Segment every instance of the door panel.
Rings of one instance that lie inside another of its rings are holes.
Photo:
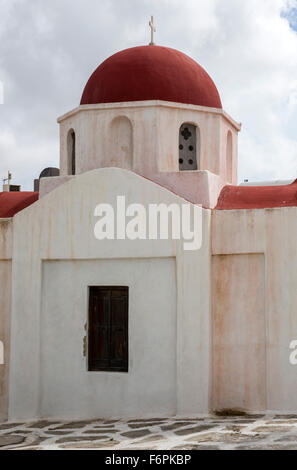
[[[128,299],[129,289],[126,287],[90,287],[89,296],[89,371],[111,371],[128,372]]]

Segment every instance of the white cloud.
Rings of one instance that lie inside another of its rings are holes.
[[[288,21],[283,15],[285,10],[292,23],[293,8],[297,6],[296,0],[250,0],[246,2],[235,0],[144,0],[50,0],[0,0],[1,23],[0,27],[1,53],[0,62],[0,79],[4,82],[5,104],[0,106],[0,176],[4,176],[9,168],[13,172],[15,184],[21,182],[26,189],[31,189],[33,180],[46,165],[58,166],[58,135],[57,116],[78,105],[84,86],[90,74],[101,61],[119,49],[149,42],[150,34],[148,24],[150,15],[154,13],[157,26],[157,42],[186,52],[203,65],[216,82],[226,111],[244,124],[240,139],[239,179],[294,178],[297,174],[297,53],[297,34],[291,29]]]
[[[59,149],[58,144],[55,139],[48,139],[31,140],[29,137],[23,140],[23,136],[16,136],[14,132],[10,131],[5,131],[0,134],[0,155],[7,155],[6,168],[1,164],[3,168],[1,175],[2,178],[6,178],[8,170],[12,173],[14,183],[17,184],[20,182],[24,185],[24,189],[33,190],[33,179],[38,178],[42,168],[49,166],[54,166],[55,162],[52,155],[57,155]],[[32,172],[32,168],[35,168],[35,173]]]

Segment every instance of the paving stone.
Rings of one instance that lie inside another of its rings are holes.
[[[138,441],[137,440],[137,444],[143,443],[147,443],[157,441],[161,441],[167,439],[164,436],[160,435],[154,435],[147,437]]]
[[[249,418],[253,420],[256,420],[264,418],[267,415],[263,414],[245,414],[245,418]]]
[[[4,435],[0,436],[0,447],[4,447],[9,446],[18,445],[24,442],[25,438],[25,437],[17,435]]]
[[[1,424],[0,427],[0,431],[2,430],[13,429],[17,427],[23,426],[26,424],[22,423],[8,423],[4,424]]]
[[[175,431],[175,434],[180,436],[184,436],[198,432],[202,432],[212,428],[216,427],[216,425],[210,424],[203,424],[194,427]]]
[[[275,442],[296,442],[297,444],[297,434],[295,435],[284,436],[280,438],[275,440]]]
[[[65,423],[57,427],[55,427],[56,430],[63,429],[80,429],[92,423],[93,422],[87,421],[81,421],[79,422],[75,422]]]
[[[91,442],[87,442],[83,443],[83,442],[71,445],[60,445],[59,447],[66,450],[73,449],[107,449],[112,448],[120,444],[119,443],[118,441],[101,441],[97,443]]]
[[[208,423],[211,424],[218,426],[222,426],[222,427],[227,425],[231,425],[237,423],[238,423],[238,421],[232,420],[206,420],[205,423],[208,424]],[[198,422],[197,424],[199,424]]]
[[[287,420],[292,419],[297,419],[297,415],[295,414],[291,414],[287,415],[283,414],[277,414],[279,415],[274,415],[274,419],[283,419]]]
[[[51,436],[63,436],[71,434],[69,431],[61,431],[47,430],[49,431],[45,431],[44,434]]]
[[[265,425],[269,425],[274,424],[272,425],[279,424],[292,425],[297,424],[297,420],[294,419],[290,420],[285,420],[279,419],[281,420],[277,420],[265,421]],[[294,429],[294,427],[291,428]],[[297,427],[296,428],[297,430]]]
[[[216,416],[223,417],[233,417],[231,418],[238,416],[247,416],[247,413],[243,411],[235,409],[221,409],[223,410],[218,410],[214,412],[215,417]]]
[[[232,423],[235,419],[240,418],[240,416],[236,417],[238,416],[226,416],[215,415],[211,416],[208,420],[208,418],[206,418],[207,422],[209,419],[215,420],[226,421],[232,421]]]
[[[122,436],[134,439],[134,438],[138,438],[146,436],[150,434],[150,431],[148,430],[138,430],[134,431],[131,431],[125,432],[121,434]]]
[[[179,421],[181,422],[177,422],[167,425],[161,426],[162,431],[169,431],[177,429],[182,427],[191,425],[195,425],[195,422],[191,421],[193,422],[183,421],[185,422]]]
[[[95,429],[106,429],[106,430],[110,429],[114,429],[115,426],[113,425],[96,425],[92,427]]]
[[[27,442],[25,441],[23,445],[19,446],[18,449],[23,450],[29,448],[27,447],[38,446],[48,439],[45,437],[37,436],[33,436],[31,437],[35,437],[32,442],[32,438],[27,436]]]
[[[257,435],[253,436],[245,435],[237,433],[227,433],[213,432],[209,432],[211,433],[197,435],[187,439],[186,441],[189,442],[205,442],[230,443],[238,441],[243,440],[247,442],[252,442],[256,440],[262,439],[262,437]]]
[[[252,443],[248,443],[245,445],[241,444],[241,445],[235,447],[234,450],[265,450],[263,449],[268,450],[266,446],[263,445],[263,447],[256,445],[250,444]]]
[[[245,415],[243,416],[216,416],[196,418],[158,418],[121,420],[117,419],[103,420],[99,419],[87,421],[56,422],[47,420],[41,420],[35,423],[1,423],[0,428],[0,440],[6,438],[6,444],[0,444],[0,449],[8,448],[26,450],[38,450],[54,448],[58,445],[60,449],[96,449],[151,450],[215,450],[219,449],[240,450],[246,449],[255,450],[297,450],[297,415],[279,415],[277,420],[275,416],[255,415]],[[252,424],[255,428],[250,432],[246,431],[246,426]],[[171,436],[166,435],[164,431],[173,431]],[[121,434],[120,440],[116,432]],[[116,425],[121,423],[121,427]]]
[[[183,422],[187,421],[185,422],[191,421],[189,422],[205,421],[205,419],[217,419],[213,417],[204,418],[206,417],[203,417],[199,418],[177,418],[173,420],[177,422],[181,421]]]
[[[283,446],[279,447],[279,450],[297,450],[297,445],[281,445]],[[275,450],[273,447],[271,450]]]
[[[83,431],[83,434],[105,434],[109,433],[111,434],[120,432],[120,431],[116,429],[104,430],[94,429],[91,429]]]
[[[156,426],[161,426],[159,425],[163,423],[157,422],[145,422],[141,423],[131,423],[127,425],[132,429],[135,429],[147,427]]]
[[[108,439],[108,436],[104,435],[106,436],[79,436],[67,437],[56,440],[56,444],[61,444],[74,442],[93,441],[104,439]]]
[[[224,430],[229,431],[235,432],[239,432],[244,429],[245,429],[245,426],[233,425],[228,425],[224,427]]]
[[[220,448],[216,446],[212,445],[208,446],[205,446],[185,444],[185,445],[176,446],[170,450],[219,450]]]
[[[250,444],[238,446],[234,449],[237,450],[296,450],[297,448],[297,446],[287,445],[277,445],[266,443],[265,445],[265,443],[262,445],[248,445]]]
[[[252,419],[239,419],[235,420],[232,420],[232,423],[241,424],[251,424],[257,421],[258,420]]]
[[[206,446],[208,445],[204,446],[200,446],[200,445],[196,447],[196,450],[220,450],[220,447],[212,445]]]
[[[269,433],[274,432],[287,432],[292,431],[292,427],[288,426],[279,426],[275,425],[277,426],[260,426],[256,428],[253,429],[252,432],[265,432]]]
[[[127,424],[134,423],[142,423],[159,422],[163,422],[168,421],[165,419],[155,418],[152,418],[148,419],[135,419],[127,421],[129,423]]]
[[[21,435],[28,435],[32,434],[32,431],[28,430],[14,430],[10,433],[8,434]]]
[[[31,423],[27,426],[28,428],[37,429],[42,429],[47,427],[56,425],[60,424],[59,422],[45,421],[38,421],[40,422]]]
[[[297,449],[297,445],[288,444],[288,445],[281,444],[273,445],[274,444],[267,446],[267,450],[295,450]],[[266,451],[266,446],[265,449]]]

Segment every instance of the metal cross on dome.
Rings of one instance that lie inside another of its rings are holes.
[[[150,45],[155,45],[154,40],[154,34],[156,31],[156,29],[154,25],[154,18],[155,17],[151,16],[151,22],[150,20],[149,25],[151,29],[151,41]]]

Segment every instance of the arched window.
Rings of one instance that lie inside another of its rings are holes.
[[[76,138],[75,133],[73,129],[71,129],[68,134],[67,144],[68,148],[68,171],[70,175],[75,175],[76,173]]]
[[[191,124],[184,123],[180,128],[179,137],[179,170],[182,171],[197,170],[198,166],[200,146],[200,136],[199,129],[195,125]]]
[[[228,131],[227,138],[226,158],[226,164],[227,170],[226,174],[227,180],[228,182],[232,182],[233,171],[233,142],[232,135],[231,131]]]
[[[124,168],[129,170],[133,168],[133,130],[131,121],[127,117],[123,116],[118,116],[111,122],[110,129],[110,136],[109,134],[110,141],[109,166],[116,167]]]

